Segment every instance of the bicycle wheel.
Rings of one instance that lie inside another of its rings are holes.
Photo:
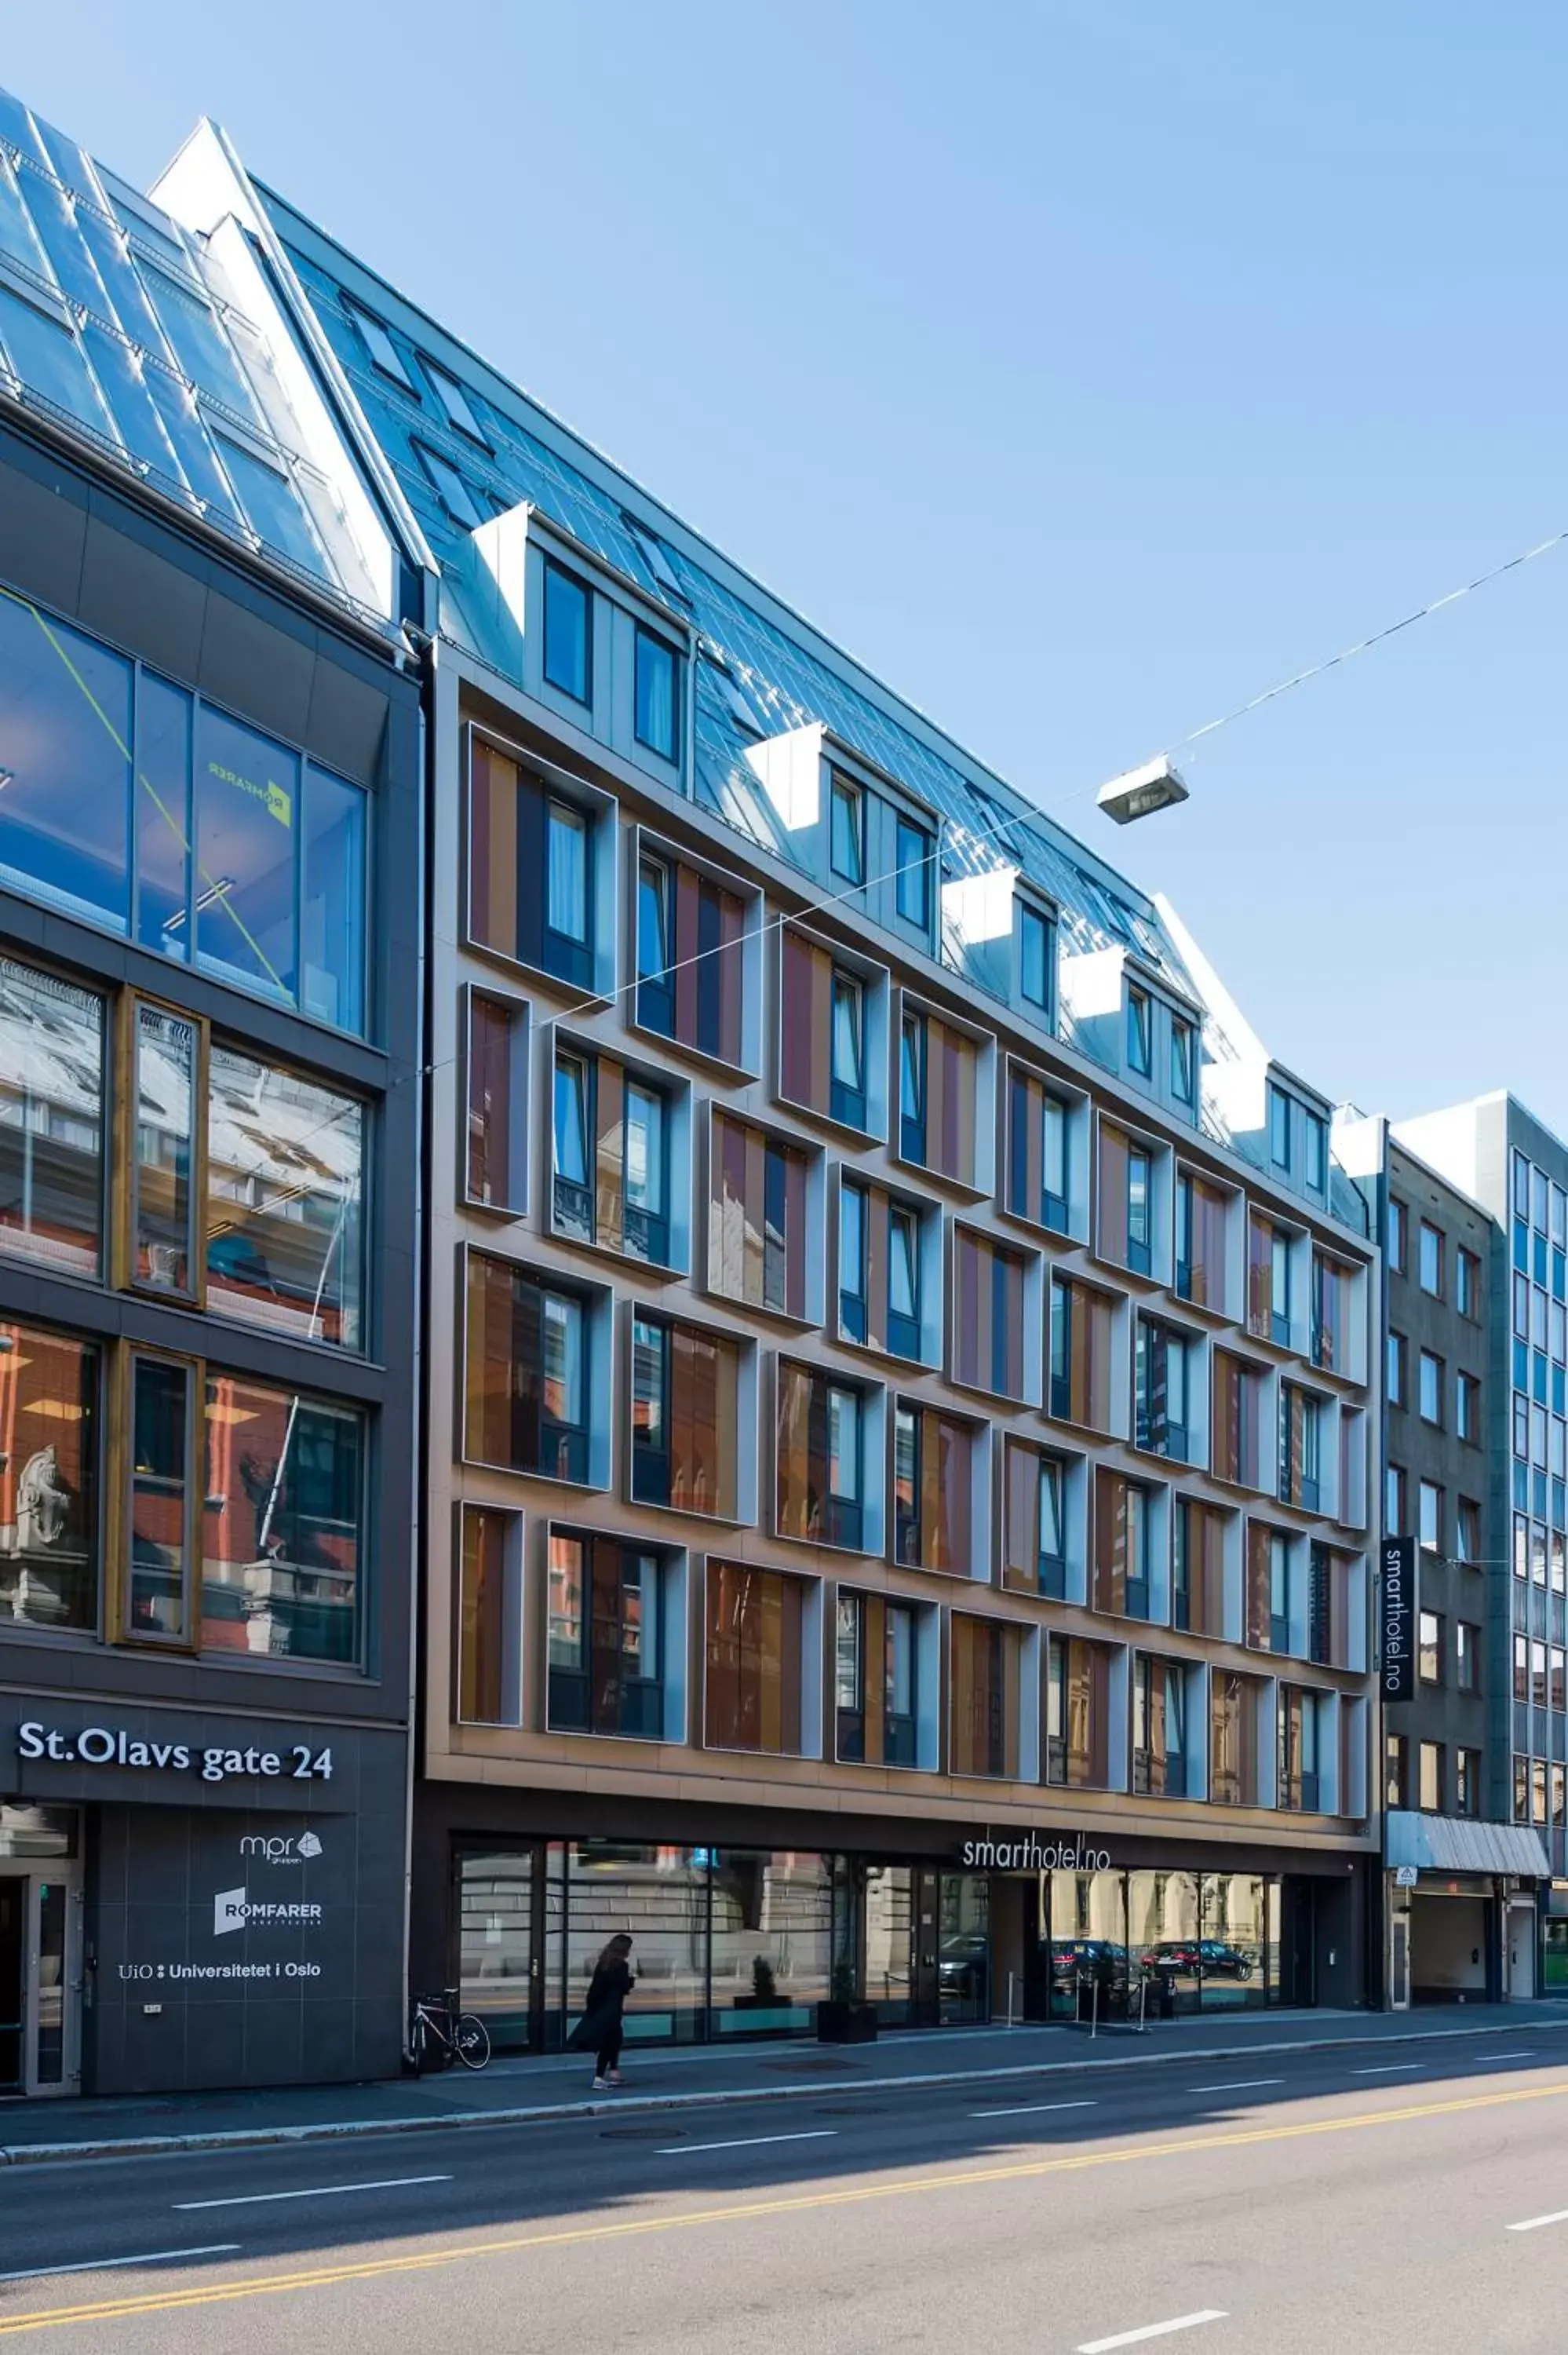
[[[453,2049],[457,2060],[465,2067],[475,2071],[483,2069],[491,2056],[491,2042],[488,2031],[482,2021],[474,2015],[461,2015],[454,2020]]]

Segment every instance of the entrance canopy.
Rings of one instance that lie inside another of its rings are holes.
[[[1474,1873],[1549,1881],[1552,1869],[1541,1835],[1530,1827],[1436,1816],[1413,1811],[1390,1811],[1385,1817],[1385,1861],[1388,1868],[1407,1867],[1444,1873]]]

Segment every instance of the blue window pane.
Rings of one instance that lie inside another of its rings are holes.
[[[463,528],[471,530],[479,527],[484,517],[461,474],[438,453],[417,442],[413,446],[448,515]]]
[[[5,288],[0,286],[0,340],[12,370],[26,389],[112,442],[118,439],[90,372],[82,347],[69,328]]]
[[[198,719],[196,798],[197,823],[196,894],[198,961],[243,986],[292,1001],[296,988],[295,869],[300,815],[299,758],[262,735],[204,706]]]
[[[363,1033],[366,1024],[366,796],[357,788],[312,765],[307,769],[301,927],[302,1001],[304,1011],[350,1032]]]
[[[206,301],[176,282],[171,275],[144,262],[141,265],[143,282],[178,368],[190,381],[218,399],[245,421],[260,423],[255,404],[215,313]]]
[[[226,436],[217,436],[218,454],[238,496],[245,517],[262,541],[307,570],[318,575],[327,572],[322,552],[290,476],[281,473]]]
[[[544,674],[547,682],[581,703],[591,701],[591,666],[589,644],[590,593],[579,581],[553,563],[546,563]]]
[[[0,591],[0,876],[69,911],[124,932],[129,922],[128,828],[130,805],[131,666],[118,656],[13,594]]]
[[[896,822],[895,846],[896,908],[900,918],[923,929],[928,928],[931,839],[926,831],[901,817]]]
[[[48,282],[50,273],[33,220],[8,164],[0,159],[0,248],[35,276]]]
[[[576,943],[586,943],[588,936],[588,827],[583,814],[554,801],[549,805],[547,823],[547,924],[551,931]]]
[[[149,674],[143,674],[137,701],[135,819],[136,938],[144,948],[182,960],[189,957],[192,698]]]
[[[112,408],[118,431],[132,456],[155,471],[162,489],[180,483],[181,472],[159,411],[149,395],[143,376],[129,347],[106,329],[90,321],[82,325],[80,335],[100,387]]]
[[[1024,906],[1020,910],[1021,993],[1024,1001],[1046,1011],[1050,1007],[1050,927],[1045,918],[1035,910]]]
[[[35,230],[47,249],[55,278],[66,294],[101,319],[111,315],[90,252],[78,231],[75,218],[61,192],[49,183],[29,174],[26,182],[26,201]]]
[[[350,314],[374,365],[385,374],[410,390],[416,389],[387,328],[381,322],[366,314],[354,310]]]
[[[181,383],[163,368],[148,362],[143,372],[150,399],[178,460],[180,471],[193,495],[228,518],[237,517],[235,495],[217,463],[211,442]]]
[[[1150,1004],[1146,993],[1129,986],[1127,1000],[1127,1059],[1129,1070],[1148,1077],[1152,1070],[1151,1014]]]
[[[638,741],[673,762],[678,754],[678,657],[665,642],[640,629],[636,637],[635,684],[635,731]]]

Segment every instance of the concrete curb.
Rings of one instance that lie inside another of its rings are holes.
[[[494,2126],[546,2126],[605,2116],[706,2109],[762,2102],[875,2095],[1012,2083],[1023,2079],[1314,2052],[1568,2031],[1568,2018],[1366,2035],[1331,2035],[1303,2040],[1251,2041],[1240,2046],[1193,2047],[1135,2052],[1106,2058],[1027,2062],[997,2068],[930,2072],[918,2074],[679,2093],[620,2094],[609,2098],[386,2119],[349,2119],[278,2127],[257,2126],[203,2133],[124,2137],[72,2142],[0,2147],[0,2166],[65,2164],[82,2160],[154,2157]]]

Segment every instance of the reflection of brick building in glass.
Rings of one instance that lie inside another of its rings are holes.
[[[202,1526],[203,1644],[221,1648],[341,1660],[352,1657],[359,1563],[360,1438],[357,1419],[314,1401],[217,1376],[207,1383],[206,1462]]]
[[[87,1344],[0,1325],[0,1624],[10,1618],[63,1626],[90,1626],[97,1611],[94,1554],[97,1529],[97,1423],[95,1412],[98,1353]]]

